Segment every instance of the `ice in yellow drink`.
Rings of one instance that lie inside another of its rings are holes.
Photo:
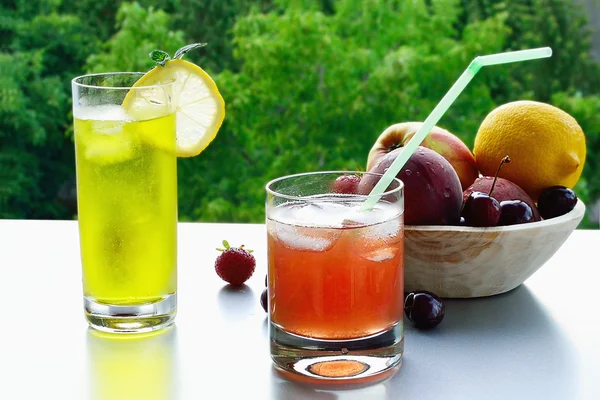
[[[175,113],[146,120],[131,120],[118,104],[79,108],[74,115],[74,128],[77,170],[78,212],[83,270],[84,295],[95,302],[114,305],[133,305],[158,301],[177,291],[176,253],[177,195]]]

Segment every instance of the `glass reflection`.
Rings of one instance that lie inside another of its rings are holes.
[[[148,333],[127,335],[106,333],[88,328],[88,346],[90,365],[90,399],[97,400],[113,399],[144,400],[175,399],[173,377],[174,377],[175,325],[158,331]]]

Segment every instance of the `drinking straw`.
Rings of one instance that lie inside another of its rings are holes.
[[[419,146],[425,138],[479,70],[484,66],[518,62],[549,57],[552,55],[552,50],[548,47],[540,48],[493,54],[474,58],[467,68],[449,90],[432,111],[411,139],[406,145],[375,186],[371,191],[368,198],[361,206],[361,210],[369,210],[375,205],[381,196],[377,196],[383,193],[388,187],[394,178]]]

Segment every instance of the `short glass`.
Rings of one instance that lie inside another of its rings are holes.
[[[268,240],[268,298],[271,356],[277,369],[296,375],[321,380],[348,382],[373,379],[401,364],[403,349],[404,245],[403,200],[403,183],[397,179],[392,182],[387,192],[380,196],[371,210],[361,211],[360,207],[368,197],[373,184],[381,175],[362,172],[317,172],[282,177],[267,183],[266,217]],[[350,183],[346,186],[340,180],[346,180]],[[353,192],[348,194],[335,192]]]
[[[131,87],[144,74],[138,73],[112,73],[81,76],[72,80],[75,152],[76,156],[78,216],[83,277],[84,309],[87,320],[93,328],[110,332],[144,332],[158,329],[171,324],[176,315],[177,270],[177,195],[175,111],[171,102],[172,82],[154,86]]]

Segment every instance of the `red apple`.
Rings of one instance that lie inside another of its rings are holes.
[[[424,147],[420,146],[417,150],[409,159],[396,177],[404,182],[404,202],[405,206],[404,217],[406,225],[443,225],[456,224],[459,220],[463,194],[459,178],[454,169],[446,159],[434,151]],[[368,172],[384,174],[396,158],[404,149],[398,148],[383,156]],[[364,175],[359,184],[359,193],[368,194],[378,182],[380,177],[375,175]]]
[[[472,153],[462,140],[447,130],[435,126],[420,145],[430,149],[441,155],[452,165],[460,179],[462,190],[468,188],[477,178],[479,174],[474,157]],[[385,130],[379,137],[369,152],[367,163],[367,171],[374,166],[377,161],[384,155],[397,148],[405,146],[422,124],[422,122],[406,122],[392,125]]]

